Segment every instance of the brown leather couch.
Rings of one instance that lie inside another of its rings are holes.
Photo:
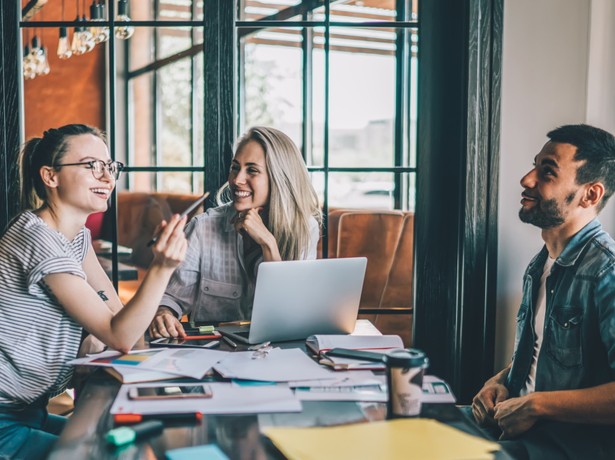
[[[360,304],[362,308],[380,309],[385,308],[413,308],[413,236],[414,214],[410,212],[375,210],[334,209],[329,212],[328,231],[328,257],[350,257],[363,256],[368,258],[366,275]],[[384,334],[396,334],[401,336],[406,346],[411,346],[412,314],[371,314],[360,316],[371,320]]]

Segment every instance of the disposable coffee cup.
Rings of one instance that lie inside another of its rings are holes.
[[[422,388],[423,378],[425,370],[428,366],[428,360],[424,352],[416,349],[401,349],[392,351],[386,355],[385,360],[387,368],[388,400],[387,411],[387,418],[415,417],[419,415],[421,410]]]

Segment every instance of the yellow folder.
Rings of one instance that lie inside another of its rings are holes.
[[[288,459],[295,460],[321,460],[325,458],[340,460],[376,459],[391,460],[406,460],[410,459],[431,460],[473,460],[492,459],[494,451],[500,449],[498,444],[468,434],[434,420],[418,418],[329,427],[297,428],[275,427],[267,428],[262,431]]]

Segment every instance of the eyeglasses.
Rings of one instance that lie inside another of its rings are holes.
[[[97,179],[102,179],[104,175],[105,170],[116,180],[120,178],[121,173],[124,168],[124,164],[120,162],[116,161],[110,161],[106,163],[101,160],[94,160],[86,162],[72,163],[58,164],[53,167],[59,168],[66,166],[85,166],[92,171],[93,176]]]

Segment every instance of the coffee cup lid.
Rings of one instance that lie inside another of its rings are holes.
[[[428,363],[428,360],[424,352],[420,350],[410,348],[412,349],[399,349],[393,350],[386,354],[384,361],[388,366],[409,368],[414,367],[427,367]]]

